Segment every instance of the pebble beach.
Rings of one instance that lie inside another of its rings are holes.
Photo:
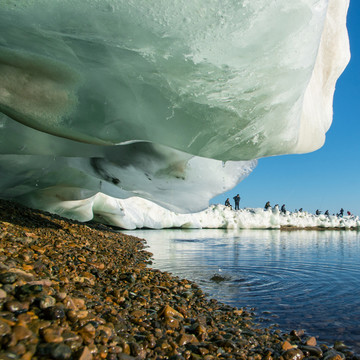
[[[343,342],[338,341],[334,344],[325,344],[318,341],[315,334],[307,334],[303,329],[295,329],[289,333],[285,333],[275,327],[264,328],[260,326],[251,308],[234,308],[207,297],[195,283],[152,268],[151,263],[152,254],[146,250],[146,243],[142,239],[122,234],[109,227],[94,223],[80,223],[38,210],[29,209],[12,202],[0,200],[0,360],[15,359],[78,359],[82,360],[99,359],[125,360],[138,359],[217,359],[286,360],[318,359],[331,360],[351,359],[360,360]]]

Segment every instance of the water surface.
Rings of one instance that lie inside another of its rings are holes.
[[[352,231],[302,231],[284,232],[276,230],[140,230],[123,232],[146,239],[149,249],[154,255],[153,267],[190,280],[196,281],[209,296],[234,306],[254,308],[265,327],[275,322],[282,330],[303,329],[310,335],[318,336],[319,341],[332,344],[336,340],[343,340],[357,352],[360,353],[360,233]]]

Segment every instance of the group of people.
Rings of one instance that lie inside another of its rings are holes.
[[[335,214],[339,217],[343,217],[344,215],[344,210],[342,207],[339,212],[339,213]],[[286,210],[285,205],[284,203],[281,207],[280,211],[281,213],[286,214]],[[265,203],[264,209],[266,210],[270,208],[271,208],[270,202],[269,201]],[[316,215],[320,215],[321,213],[321,212],[318,208],[315,213]],[[329,216],[330,216],[329,210],[326,210],[324,214],[324,215]],[[298,209],[300,210],[295,210],[295,212],[302,212],[303,210],[303,208]],[[347,215],[350,216],[352,215],[350,211],[347,211]],[[278,204],[276,204],[273,208],[278,207]],[[335,215],[334,213],[333,215]]]
[[[239,210],[239,206],[241,198],[238,193],[233,199],[235,204],[235,210]],[[230,199],[228,197],[225,202],[225,206],[230,207],[232,210],[232,207],[230,203]]]
[[[342,207],[339,212],[339,213],[336,214],[336,216],[341,217],[345,216],[344,215],[344,210]],[[329,216],[330,216],[329,212],[327,209],[324,213],[324,215]],[[316,211],[316,215],[320,215],[321,213],[321,212],[318,208]],[[352,215],[350,211],[347,211],[347,215],[350,216]],[[333,215],[335,215],[334,213]]]
[[[237,195],[233,197],[234,202],[235,206],[235,210],[239,210],[239,206],[241,198],[238,193]],[[286,214],[287,210],[286,209],[285,204],[283,204],[280,209],[281,214]],[[264,207],[265,210],[272,209],[270,202],[271,201],[267,201]],[[342,207],[339,212],[339,213],[335,214],[339,217],[343,217],[344,213],[344,209]],[[230,207],[232,210],[232,205],[230,204],[230,200],[228,197],[225,202],[225,206]],[[327,209],[323,215],[330,216],[329,212]],[[320,216],[321,212],[318,208],[315,213]],[[303,208],[298,209],[300,210],[295,210],[295,212],[302,212]],[[274,209],[279,208],[279,204],[275,204]],[[352,215],[350,211],[347,211],[347,215],[350,216]]]
[[[239,206],[241,198],[238,193],[233,199],[235,204],[235,210],[239,210]],[[230,204],[230,200],[228,197],[225,202],[225,206],[230,207],[232,210],[232,205]],[[283,204],[280,210],[280,212],[285,214],[286,212],[285,204]],[[269,200],[265,205],[265,210],[267,210],[272,207],[271,206]],[[280,206],[277,203],[274,207],[275,208]],[[302,211],[302,207],[301,209],[298,211]]]
[[[233,199],[235,204],[235,210],[239,210],[239,206],[241,197],[240,197],[238,193]],[[225,206],[230,207],[232,210],[232,205],[230,204],[230,200],[228,197],[225,202]],[[271,209],[272,208],[269,201],[267,203],[266,201],[265,207],[264,205],[265,210]],[[286,211],[285,204],[283,204],[280,209],[281,213],[286,214]],[[278,209],[279,205],[277,203],[274,207],[275,210],[276,206]],[[298,210],[301,212],[302,212],[303,209],[302,208]]]
[[[267,201],[264,207],[265,210],[271,209],[272,208],[270,203],[271,202]],[[283,204],[280,209],[281,213],[286,214],[286,209],[285,204]],[[274,209],[279,207],[279,206],[277,203],[274,207]],[[301,209],[298,211],[302,211],[302,207]]]

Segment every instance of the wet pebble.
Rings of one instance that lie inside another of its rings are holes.
[[[13,284],[17,279],[18,278],[16,274],[11,272],[3,272],[1,273],[0,274],[0,283],[5,284]]]
[[[45,297],[41,298],[39,305],[40,309],[46,309],[50,307],[53,307],[56,303],[56,299],[54,297],[50,296],[43,296]]]
[[[42,333],[43,333],[44,340],[48,343],[59,343],[63,342],[64,338],[63,340],[62,333],[63,329],[59,327],[53,326],[52,326],[44,329]]]
[[[7,293],[2,289],[0,289],[0,301],[2,301],[6,299],[7,295]]]
[[[320,358],[323,356],[323,353],[320,347],[314,346],[310,346],[308,345],[304,346],[300,345],[299,347],[305,355],[306,357],[313,356]]]
[[[65,312],[63,307],[59,306],[55,306],[46,308],[44,312],[47,319],[52,320],[63,319],[65,316]]]
[[[79,334],[80,334],[85,343],[89,344],[90,343],[94,340],[95,336],[96,330],[93,324],[89,323],[88,322],[80,331],[79,329]]]
[[[10,325],[6,322],[1,319],[0,320],[0,337],[4,337],[3,336],[11,334],[11,332],[12,330]]]
[[[27,327],[19,325],[17,325],[12,328],[13,335],[15,336],[15,337],[17,341],[24,340],[29,338],[33,335],[32,331],[27,328]]]
[[[22,302],[14,300],[11,300],[5,303],[5,308],[11,312],[20,314],[21,313],[27,312],[29,309],[29,305],[31,305],[27,302]]]
[[[281,359],[286,360],[301,360],[304,358],[304,354],[303,353],[300,349],[293,348],[286,351],[282,354]]]
[[[63,360],[70,359],[72,354],[72,352],[70,348],[67,345],[63,344],[56,344],[51,347],[51,352],[50,352],[53,359],[59,360]]]
[[[305,344],[311,346],[315,346],[317,345],[317,341],[315,337],[312,336],[312,337],[307,338],[305,342]]]

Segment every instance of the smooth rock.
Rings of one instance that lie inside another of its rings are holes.
[[[7,323],[1,319],[0,320],[0,337],[7,335],[9,335],[10,334],[12,329],[11,328],[8,323]]]
[[[288,342],[289,341],[284,341],[281,346],[283,350],[286,350],[284,351],[291,349],[295,347]]]
[[[64,330],[59,327],[49,327],[45,329],[42,331],[44,339],[47,343],[59,343],[63,342],[62,331]]]
[[[63,319],[65,316],[65,312],[63,307],[59,306],[52,306],[54,307],[49,307],[45,309],[44,309],[47,319],[52,320]]]
[[[190,334],[182,334],[181,336],[180,334],[176,341],[179,346],[181,346],[185,345],[189,343],[194,344],[198,344],[199,342],[197,338],[194,335]]]
[[[25,327],[26,326],[17,325],[15,326],[14,326],[12,330],[18,342],[19,341],[27,339],[33,335],[32,331]]]
[[[158,316],[161,317],[165,317],[184,318],[183,315],[168,305],[166,305],[159,311]]]
[[[93,356],[88,347],[86,346],[85,346],[82,351],[81,356],[80,354],[79,360],[92,360]]]
[[[309,346],[315,346],[317,345],[317,341],[315,337],[311,336],[313,337],[309,337],[306,341],[305,344]]]
[[[8,301],[5,303],[5,307],[10,311],[16,313],[23,313],[28,311],[29,309],[29,303],[27,302],[23,302],[12,300],[10,301]]]
[[[7,295],[7,293],[2,289],[0,289],[0,301],[2,301],[6,299]]]
[[[41,309],[45,309],[51,307],[53,307],[56,303],[56,299],[51,296],[46,296],[42,298],[41,299],[39,305]]]
[[[52,345],[51,351],[51,355],[53,359],[58,360],[66,360],[71,358],[71,353],[72,355],[71,349],[66,345],[62,343],[61,343],[53,346]]]
[[[9,272],[3,272],[1,273],[0,274],[0,283],[5,284],[12,284],[16,281],[18,277],[15,273]]]
[[[90,343],[94,340],[95,336],[96,329],[95,328],[91,323],[87,323],[79,332],[85,343],[89,344]]]
[[[301,360],[305,357],[304,356],[303,352],[299,349],[294,348],[286,351],[281,355],[281,358],[284,360]]]

